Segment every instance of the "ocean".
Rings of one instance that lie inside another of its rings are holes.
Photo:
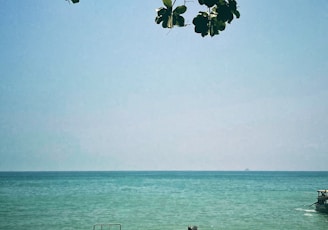
[[[187,230],[188,226],[198,226],[198,230],[208,230],[273,229],[308,229],[328,229],[328,215],[316,212],[311,204],[315,202],[318,189],[328,189],[328,172],[291,172],[223,171],[114,171],[112,172],[0,172],[0,229],[29,229],[33,230],[44,229],[93,229],[94,224],[120,223],[122,230]],[[117,225],[111,227],[110,230],[120,229]],[[101,229],[97,225],[95,229]]]

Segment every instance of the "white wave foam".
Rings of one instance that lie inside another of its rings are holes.
[[[304,216],[313,216],[313,214],[309,213],[304,213]]]
[[[309,209],[299,208],[294,209],[297,211],[300,211],[308,213],[314,213],[317,212],[313,209]]]

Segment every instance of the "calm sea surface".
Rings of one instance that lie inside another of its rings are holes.
[[[224,229],[228,230],[251,229],[328,229],[328,215],[315,212],[314,207],[308,206],[316,201],[317,189],[328,189],[328,172],[195,172],[154,172],[145,172],[0,172],[0,229],[91,229],[95,223],[122,223],[122,230],[154,230],[158,229],[173,230],[187,230],[187,225],[197,225],[199,230]],[[111,230],[117,230],[112,226]]]

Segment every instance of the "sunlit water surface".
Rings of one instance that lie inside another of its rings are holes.
[[[311,204],[316,201],[316,189],[328,189],[328,172],[180,172],[150,172],[0,172],[0,229],[91,229],[95,223],[122,223],[122,230],[154,230],[158,229],[187,230],[188,225],[197,225],[199,230],[224,229],[228,230],[251,229],[324,229],[328,229],[328,215],[316,212]]]

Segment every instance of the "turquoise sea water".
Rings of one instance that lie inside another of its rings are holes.
[[[308,206],[316,201],[316,189],[328,189],[328,172],[188,172],[154,172],[145,172],[0,172],[0,229],[92,229],[94,223],[122,223],[122,230],[137,229],[154,230],[158,229],[187,230],[187,225],[197,225],[199,230],[225,229],[229,230],[250,229],[328,229],[328,215],[315,212],[314,207]]]

